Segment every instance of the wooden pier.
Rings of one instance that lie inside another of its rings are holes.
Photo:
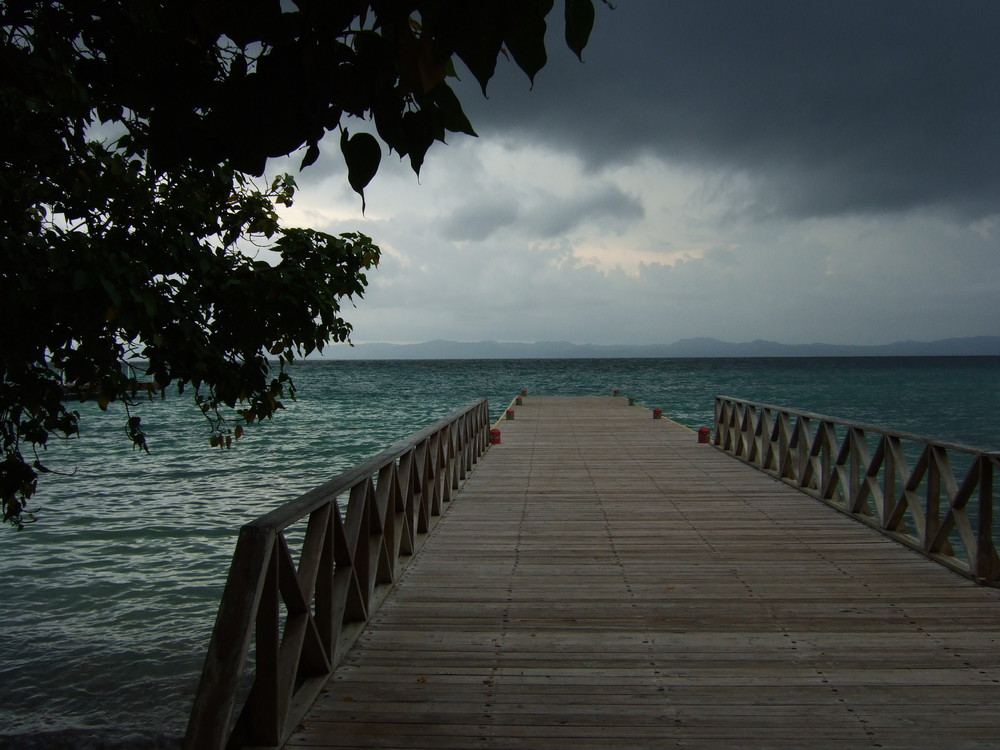
[[[618,398],[527,398],[500,427],[503,439],[481,459],[343,661],[308,715],[287,741],[286,748],[613,748],[993,748],[1000,740],[1000,590],[978,585],[698,439],[693,432]]]

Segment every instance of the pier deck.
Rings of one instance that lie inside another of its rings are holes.
[[[618,398],[527,398],[512,421],[502,421],[502,444],[491,447],[336,673],[287,748],[493,748],[836,747],[927,748],[996,747],[1000,733],[1000,590],[980,587],[697,439],[693,432]]]

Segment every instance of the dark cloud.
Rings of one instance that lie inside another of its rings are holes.
[[[480,133],[510,132],[518,138],[571,149],[595,169],[651,153],[676,162],[745,173],[756,183],[756,211],[797,217],[904,211],[916,207],[943,207],[968,217],[995,214],[1000,203],[1000,136],[1000,3],[979,0],[806,2],[786,0],[741,3],[728,0],[628,0],[611,12],[599,4],[597,23],[582,64],[563,46],[557,24],[550,29],[550,60],[530,92],[527,80],[509,64],[503,65],[486,102],[466,80],[462,84],[465,105]]]
[[[616,233],[632,222],[642,218],[645,212],[641,202],[637,197],[626,193],[613,184],[607,184],[564,198],[546,197],[539,200],[526,211],[525,221],[526,229],[530,235],[545,238],[553,238],[571,231],[584,224],[595,225],[600,232]]]
[[[336,134],[324,142],[322,161],[299,175],[302,188],[289,221],[333,232],[362,230],[385,250],[365,296],[350,313],[357,341],[467,339],[667,342],[697,335],[736,341],[763,338],[789,342],[874,343],[994,334],[1000,315],[1000,140],[995,133],[1000,109],[1000,4],[992,0],[817,2],[803,0],[621,0],[614,12],[598,4],[598,23],[582,64],[565,48],[556,24],[551,28],[550,61],[530,91],[527,79],[505,60],[486,101],[468,73],[457,90],[481,137],[449,136],[449,146],[434,145],[418,180],[406,162],[386,153],[378,175],[366,189],[367,216],[347,183]],[[283,161],[296,172],[301,154]]]
[[[519,205],[512,196],[476,200],[462,205],[443,221],[440,230],[443,237],[453,241],[482,241],[504,228],[528,237],[547,239],[560,236],[585,224],[596,225],[604,232],[619,232],[630,223],[644,217],[644,209],[639,199],[622,191],[618,186],[609,183],[590,186],[566,197],[530,191],[522,199],[525,205]]]
[[[441,235],[448,240],[457,241],[478,241],[486,239],[498,230],[516,223],[518,218],[518,206],[514,200],[502,198],[483,203],[468,204],[453,212],[441,225]]]

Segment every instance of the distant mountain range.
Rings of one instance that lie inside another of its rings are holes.
[[[689,338],[665,345],[610,345],[576,344],[561,341],[527,343],[490,341],[462,342],[440,340],[416,344],[369,343],[352,346],[340,344],[325,349],[326,358],[345,360],[384,359],[412,360],[417,359],[543,359],[574,358],[702,358],[867,356],[1000,356],[1000,336],[961,337],[927,342],[905,341],[882,345],[785,344],[763,340],[738,343],[727,342],[712,338]]]

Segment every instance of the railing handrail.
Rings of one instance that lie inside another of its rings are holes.
[[[983,585],[1000,586],[1000,560],[994,540],[995,477],[1000,473],[1000,452],[992,451],[791,408],[716,395],[714,446],[818,499]],[[970,465],[961,481],[955,477],[950,456],[961,453],[967,455]],[[903,442],[921,448],[911,470]],[[956,552],[956,548],[964,552],[964,559]]]
[[[780,411],[814,420],[828,422],[855,429],[882,434],[913,442],[918,442],[971,454],[993,455],[1000,456],[1000,451],[992,451],[979,447],[893,429],[861,422],[826,415],[795,408],[750,401],[743,399],[722,395],[716,395],[716,402],[723,400],[748,404],[761,409],[767,409],[773,411]]]
[[[485,397],[465,406],[314,489],[244,525],[240,531],[183,743],[188,750],[215,750],[225,747],[276,747],[283,743],[312,703],[347,650],[419,547],[456,489],[489,445],[489,407]],[[290,525],[308,518],[297,564],[283,533]],[[253,643],[255,668],[249,693],[240,689],[249,675],[247,665]],[[338,498],[349,495],[346,516],[341,513]]]
[[[300,520],[315,509],[333,498],[341,496],[361,479],[371,476],[377,472],[380,467],[391,461],[396,460],[416,445],[442,429],[472,409],[486,405],[488,409],[487,398],[480,398],[452,412],[438,421],[399,441],[377,454],[296,498],[246,524],[262,528],[272,528],[279,531]]]

